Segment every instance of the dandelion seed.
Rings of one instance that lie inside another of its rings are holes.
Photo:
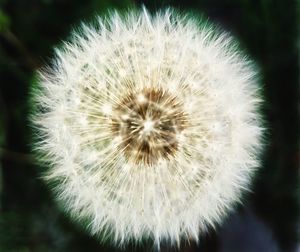
[[[238,50],[235,43],[230,36],[206,24],[199,27],[196,19],[168,10],[152,16],[145,10],[137,13],[128,13],[125,17],[115,13],[105,20],[99,18],[97,27],[83,26],[81,32],[74,34],[72,41],[57,51],[55,66],[50,70],[40,72],[40,89],[34,96],[40,110],[33,117],[40,138],[36,142],[36,147],[47,164],[51,164],[44,179],[50,182],[57,181],[54,188],[60,201],[76,220],[87,220],[88,228],[93,235],[109,234],[117,244],[125,244],[131,240],[139,241],[144,237],[150,237],[158,246],[163,239],[178,244],[182,238],[198,240],[198,236],[222,221],[223,217],[232,209],[234,203],[240,201],[241,193],[249,187],[251,177],[259,163],[257,156],[261,149],[262,126],[258,109],[260,102],[255,68]]]

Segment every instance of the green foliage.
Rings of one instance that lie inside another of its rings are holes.
[[[9,16],[4,13],[3,10],[0,9],[0,33],[4,32],[8,29],[9,29],[10,24],[10,20]]]

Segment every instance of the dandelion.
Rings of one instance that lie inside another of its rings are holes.
[[[54,188],[56,196],[73,218],[84,223],[92,234],[100,236],[110,236],[116,244],[121,245],[131,241],[139,241],[144,237],[152,238],[158,246],[163,240],[178,244],[182,239],[197,240],[199,235],[218,224],[241,198],[241,193],[249,188],[251,177],[259,164],[257,156],[261,148],[261,122],[258,110],[260,102],[255,69],[250,61],[241,53],[233,39],[226,33],[220,31],[213,26],[169,9],[151,16],[145,9],[139,12],[130,12],[125,15],[114,13],[105,19],[99,18],[95,26],[83,25],[79,31],[74,33],[71,41],[63,44],[62,48],[56,50],[56,57],[52,67],[40,71],[39,88],[35,90],[34,95],[38,110],[33,117],[38,136],[35,147],[49,167],[44,177]]]

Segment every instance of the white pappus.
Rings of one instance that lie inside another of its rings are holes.
[[[73,218],[84,222],[91,233],[100,237],[110,236],[117,245],[126,244],[129,240],[139,241],[144,237],[153,239],[158,246],[163,240],[179,244],[182,239],[192,239],[197,241],[200,234],[221,221],[241,197],[241,193],[249,188],[250,180],[259,163],[258,156],[261,150],[262,123],[259,108],[261,102],[256,68],[241,52],[232,37],[208,23],[170,9],[151,15],[145,9],[121,15],[117,12],[111,13],[106,19],[98,18],[94,26],[84,25],[72,35],[72,39],[57,50],[54,65],[39,71],[39,86],[32,93],[38,109],[33,114],[34,127],[38,136],[34,147],[49,167],[44,177],[53,186],[56,196]]]

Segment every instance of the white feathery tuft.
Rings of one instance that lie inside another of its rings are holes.
[[[261,100],[257,80],[257,72],[250,61],[239,51],[237,45],[229,35],[206,23],[199,26],[199,21],[169,9],[152,16],[145,10],[121,15],[115,12],[106,19],[99,18],[95,27],[85,25],[57,51],[54,65],[40,72],[40,86],[34,95],[39,110],[33,117],[39,136],[35,146],[49,167],[45,179],[54,186],[57,197],[74,219],[84,221],[92,234],[112,237],[115,244],[125,244],[131,240],[140,241],[145,237],[152,238],[158,247],[162,240],[179,244],[181,239],[192,239],[197,241],[200,234],[219,223],[240,199],[242,192],[249,189],[250,180],[259,163],[258,156],[261,150],[262,123],[258,111]]]

